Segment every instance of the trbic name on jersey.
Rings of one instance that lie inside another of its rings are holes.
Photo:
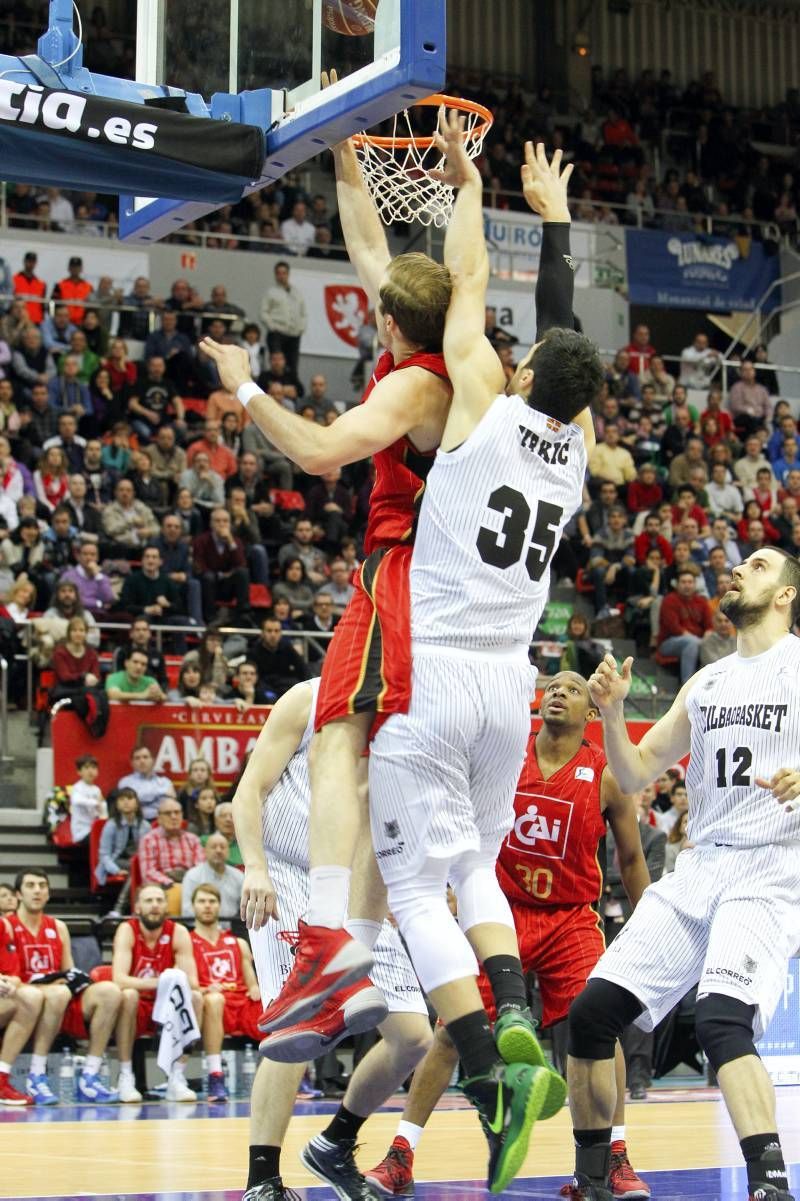
[[[569,462],[569,454],[572,443],[572,439],[559,443],[551,442],[524,425],[519,425],[518,429],[522,436],[521,446],[536,454],[547,464],[566,466]],[[554,421],[555,427],[561,424]]]
[[[697,705],[705,721],[705,732],[732,726],[740,726],[772,731],[780,735],[783,722],[788,712],[788,704],[752,704],[728,706],[722,705]]]

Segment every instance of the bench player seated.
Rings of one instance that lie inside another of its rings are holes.
[[[293,1195],[284,1188],[280,1175],[281,1150],[306,1061],[322,1055],[348,1033],[362,1032],[380,1023],[381,1041],[361,1060],[350,1081],[342,1105],[322,1133],[311,1140],[300,1155],[305,1166],[344,1198],[369,1201],[375,1196],[354,1162],[356,1137],[365,1120],[404,1082],[431,1044],[430,1025],[421,989],[396,930],[385,922],[375,943],[372,976],[356,982],[329,1000],[316,1018],[281,1029],[264,1040],[260,1049],[268,1059],[259,1066],[252,1093],[249,1178],[243,1201],[280,1201]],[[246,867],[242,899],[242,916],[249,926],[261,993],[265,1003],[277,995],[290,970],[297,925],[309,902],[309,813],[311,804],[308,753],[314,727],[320,683],[319,678],[296,685],[278,701],[260,735],[234,798],[236,828]],[[374,940],[367,922],[352,919],[347,923],[353,937]]]
[[[58,1031],[77,1039],[88,1040],[88,1053],[75,1087],[76,1100],[105,1103],[118,1101],[118,1094],[101,1083],[99,1073],[110,1037],[115,1031],[118,1039],[121,996],[119,988],[110,981],[95,982],[74,967],[69,930],[64,922],[44,913],[50,895],[48,874],[41,869],[23,869],[16,877],[15,886],[19,903],[17,911],[6,918],[13,930],[19,960],[21,981],[34,985],[43,995],[42,1009],[34,1032],[33,1049],[26,1087],[29,1095],[36,1105],[54,1105],[58,1101],[47,1079],[47,1056]]]
[[[257,1024],[262,1012],[259,988],[249,946],[246,941],[219,927],[221,900],[219,889],[213,884],[200,884],[193,890],[191,901],[196,926],[190,933],[200,989],[203,995],[203,1017],[202,1024],[203,1046],[208,1062],[207,1096],[210,1102],[224,1101],[228,1099],[222,1066],[221,1052],[224,1036],[246,1036],[259,1043],[263,1036]]]
[[[134,908],[135,916],[119,925],[114,938],[112,961],[113,980],[122,992],[121,1018],[116,1038],[120,1067],[118,1087],[120,1101],[134,1103],[143,1100],[135,1084],[132,1062],[132,1051],[135,1038],[155,1035],[154,1013],[160,979],[169,971],[173,972],[191,998],[197,1026],[202,1029],[203,998],[199,988],[191,940],[187,929],[167,917],[168,902],[166,892],[160,884],[145,884],[138,890]],[[166,1100],[182,1102],[196,1101],[196,1094],[187,1084],[184,1072],[184,1059],[180,1058],[173,1064],[168,1076]]]
[[[22,983],[14,933],[9,921],[0,915],[0,1029],[4,1031],[0,1048],[0,1106],[24,1107],[33,1104],[32,1097],[15,1089],[10,1082],[10,1076],[14,1062],[32,1034],[41,1013],[44,1000],[43,991],[35,986]]]
[[[569,670],[556,675],[544,689],[541,706],[542,728],[530,737],[514,801],[514,824],[502,844],[496,867],[497,878],[509,902],[517,935],[523,972],[537,974],[543,1007],[542,1026],[548,1029],[560,1064],[566,1060],[568,1009],[582,989],[605,948],[597,906],[602,893],[603,875],[598,856],[608,823],[615,836],[622,881],[634,907],[650,882],[633,805],[621,792],[599,747],[585,740],[586,726],[598,717],[584,678]],[[438,1026],[434,1046],[416,1072],[398,1132],[387,1156],[367,1177],[383,1193],[404,1196],[413,1185],[413,1155],[423,1129],[452,1076],[459,1056],[444,1026]],[[619,1044],[616,1057],[618,1098],[614,1119],[610,1184],[614,1197],[631,1201],[651,1195],[648,1186],[636,1176],[628,1160],[625,1139],[625,1062]],[[485,1008],[494,1022],[495,1000],[488,979],[482,971],[478,983]],[[581,1201],[569,1184],[561,1194]]]

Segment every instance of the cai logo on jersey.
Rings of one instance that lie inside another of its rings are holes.
[[[219,950],[210,955],[206,955],[209,977],[212,982],[217,983],[234,980],[236,976],[233,950]]]
[[[514,824],[506,839],[506,846],[517,854],[560,860],[565,858],[574,802],[532,793],[519,793],[517,803],[517,811]]]
[[[55,960],[54,948],[44,945],[35,945],[22,948],[27,973],[36,974],[44,974],[58,970]]]

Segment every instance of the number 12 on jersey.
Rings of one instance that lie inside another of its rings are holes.
[[[536,582],[540,581],[552,558],[563,513],[562,508],[544,500],[538,502],[532,522],[532,510],[524,495],[510,486],[502,485],[493,490],[487,501],[487,508],[503,516],[503,523],[499,532],[482,525],[477,538],[476,545],[481,558],[487,564],[503,570],[523,561],[529,578]]]

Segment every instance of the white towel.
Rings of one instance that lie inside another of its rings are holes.
[[[189,1045],[201,1038],[193,1007],[191,988],[186,974],[181,969],[173,968],[163,972],[159,978],[152,1020],[162,1027],[157,1058],[158,1065],[167,1075]]]

